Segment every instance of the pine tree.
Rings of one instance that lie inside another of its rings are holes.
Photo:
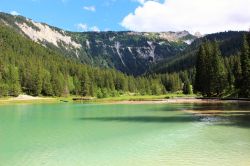
[[[38,68],[34,71],[33,78],[33,84],[32,95],[37,96],[39,96],[41,94],[43,82],[42,81],[42,74],[40,68]]]
[[[234,76],[235,80],[234,84],[235,88],[239,93],[241,89],[242,72],[241,63],[239,58],[235,60],[233,65],[232,72]]]
[[[12,65],[9,65],[7,75],[7,82],[9,89],[9,95],[12,96],[18,96],[21,92],[21,87],[19,81],[19,75],[18,68]]]
[[[243,43],[242,51],[241,56],[241,60],[242,76],[240,92],[240,95],[243,97],[250,97],[250,53],[249,44],[247,40],[247,36],[244,36]]]
[[[69,92],[69,93],[73,94],[75,90],[75,87],[73,77],[68,75],[67,78],[67,85]]]
[[[8,85],[1,81],[0,84],[0,97],[8,96],[8,89],[9,89]]]
[[[214,42],[213,45],[211,43],[207,42],[205,44],[201,46],[199,52],[198,52],[196,68],[195,89],[196,91],[201,92],[202,95],[205,96],[209,97],[214,96],[221,96],[226,87],[226,72],[223,60],[222,59],[220,50],[217,42]]]
[[[81,80],[81,90],[80,94],[83,96],[86,96],[90,94],[89,92],[90,90],[90,81],[89,76],[86,70],[83,72],[83,74]]]
[[[226,87],[227,87],[226,78],[227,75],[223,60],[222,61],[221,53],[219,49],[218,43],[216,42],[214,42],[213,45],[213,53],[211,56],[211,61],[210,80],[209,78],[211,88],[210,89],[210,94],[213,96],[221,96]]]
[[[194,87],[196,92],[200,92],[204,95],[205,90],[204,85],[205,87],[207,83],[206,82],[207,78],[206,80],[207,75],[205,66],[206,66],[205,58],[206,54],[204,45],[201,45],[199,49],[199,51],[197,55],[196,66],[196,72],[195,83],[195,87]]]
[[[48,72],[50,71],[44,70],[42,76],[43,74],[42,78],[43,76],[42,91],[41,93],[46,96],[51,96],[53,95],[53,91],[51,83],[51,74]]]
[[[191,86],[189,81],[185,81],[183,87],[183,93],[186,94],[192,94],[193,93],[192,86]]]
[[[81,84],[79,78],[76,76],[73,77],[73,81],[75,88],[75,89],[73,93],[74,94],[76,95],[80,95],[81,89]]]
[[[51,79],[51,86],[52,84],[53,94],[56,96],[62,96],[64,92],[65,84],[63,74],[61,72],[57,73],[55,72],[57,71],[53,71]]]

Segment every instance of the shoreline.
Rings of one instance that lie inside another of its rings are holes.
[[[126,98],[122,98],[116,97],[113,98],[95,99],[83,101],[73,101],[74,98],[71,96],[66,98],[60,97],[55,98],[51,97],[35,97],[27,95],[19,95],[18,97],[4,98],[0,99],[0,105],[5,104],[23,104],[50,103],[72,103],[93,104],[216,104],[237,103],[250,103],[250,99],[225,99],[205,98],[193,97],[189,96],[185,97],[176,97],[168,98],[161,96],[160,97],[154,96],[126,96]]]
[[[2,98],[0,98],[0,105],[15,104],[28,104],[45,103],[54,103],[58,100],[56,98],[46,97],[35,97],[27,95],[19,95],[18,97]]]
[[[116,101],[112,101],[106,103],[108,104],[218,104],[235,103],[250,103],[250,101],[244,100],[235,100],[237,99],[232,100],[214,99],[210,99],[192,98],[172,98],[174,99],[169,99],[151,100],[146,100],[142,101],[136,100],[132,100]]]

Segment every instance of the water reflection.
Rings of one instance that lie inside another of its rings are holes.
[[[182,115],[184,116],[170,116],[166,117],[158,116],[133,116],[135,117],[130,116],[112,117],[87,117],[79,118],[79,120],[87,120],[104,121],[113,121],[128,122],[132,122],[149,123],[173,123],[190,122],[199,121],[199,119],[195,117],[186,115]]]
[[[215,122],[212,124],[219,125],[229,126],[240,127],[250,127],[250,107],[249,103],[233,103],[228,104],[206,104],[196,105],[191,109],[183,110],[186,112],[191,114],[195,116],[201,117],[206,120],[204,121]]]
[[[180,105],[180,107],[174,105],[175,110],[167,105],[161,109],[157,109],[157,111],[163,111],[168,112],[165,117],[164,115],[158,116],[151,115],[143,116],[128,116],[124,115],[112,116],[90,117],[84,117],[78,118],[78,120],[87,121],[97,121],[108,122],[112,121],[125,122],[148,123],[176,123],[197,122],[201,122],[208,123],[211,125],[220,125],[240,127],[250,127],[250,105],[245,103],[241,104],[242,103],[236,103],[232,104],[206,104]],[[179,112],[179,113],[171,116],[170,117],[169,112]],[[155,111],[153,108],[151,111]]]

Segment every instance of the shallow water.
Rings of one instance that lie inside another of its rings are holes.
[[[224,166],[245,166],[250,165],[250,120],[249,115],[250,109],[250,105],[202,105],[182,104],[138,105],[111,105],[65,104],[42,104],[38,105],[12,105],[0,106],[0,165],[7,166],[58,166],[79,166],[83,165],[90,166],[124,166],[128,165],[139,166],[164,166],[168,165],[172,166],[207,165],[215,166],[219,165]],[[195,110],[199,111],[214,110],[227,110],[227,113],[208,114],[207,115],[186,113],[185,110]]]

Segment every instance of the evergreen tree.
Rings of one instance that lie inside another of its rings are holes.
[[[242,76],[240,90],[240,95],[243,97],[250,97],[250,53],[249,44],[247,40],[247,36],[244,36],[243,43],[242,51],[241,56],[241,60]]]
[[[90,90],[90,81],[89,76],[86,70],[83,72],[83,74],[81,80],[81,90],[80,94],[83,96],[86,96],[90,94],[89,92]]]
[[[9,90],[9,95],[12,96],[18,96],[21,92],[21,87],[19,81],[19,75],[18,68],[12,65],[9,65],[7,73],[7,82]]]
[[[207,74],[209,74],[205,72],[207,72],[205,67],[206,65],[206,61],[205,63],[206,58],[206,54],[204,45],[201,45],[199,51],[197,55],[196,68],[196,69],[195,86],[195,88],[194,86],[196,92],[201,92],[204,96],[205,91],[205,87],[207,83],[206,80],[207,82]]]
[[[43,74],[42,78],[43,76],[42,91],[41,93],[46,96],[51,96],[53,95],[53,91],[51,83],[51,75],[49,71],[45,70],[44,69],[42,76]]]
[[[201,92],[203,96],[211,97],[214,96],[221,96],[226,87],[226,72],[225,68],[217,42],[215,42],[212,44],[207,42],[200,47],[200,51],[198,52],[196,68],[195,89],[196,91]]]
[[[70,94],[73,94],[75,92],[75,88],[74,81],[73,77],[68,75],[67,78],[67,86]]]
[[[233,65],[232,72],[235,79],[234,85],[237,91],[240,91],[241,89],[242,73],[242,71],[240,59],[236,59],[233,64],[232,67]]]
[[[221,96],[223,92],[227,86],[226,78],[227,74],[225,68],[224,63],[221,56],[221,51],[220,53],[219,47],[216,41],[215,43],[214,41],[213,46],[213,53],[211,56],[211,64],[210,77],[209,79],[211,88],[210,89],[210,95],[213,96]]]
[[[37,96],[39,96],[41,94],[42,90],[43,83],[42,80],[42,74],[40,68],[37,68],[34,72],[33,77],[33,81],[32,85],[33,83],[32,90],[32,95]]]
[[[192,86],[191,86],[189,81],[185,81],[183,87],[183,93],[186,94],[192,94],[193,93]]]
[[[0,97],[8,96],[8,89],[9,89],[8,85],[2,82],[0,82]]]
[[[75,87],[74,92],[73,94],[78,95],[80,95],[81,91],[81,84],[79,78],[76,76],[73,77],[73,82]]]
[[[63,74],[61,72],[57,73],[58,72],[54,71],[52,73],[51,83],[53,91],[53,94],[56,96],[62,96],[64,92],[64,89],[65,87]]]

